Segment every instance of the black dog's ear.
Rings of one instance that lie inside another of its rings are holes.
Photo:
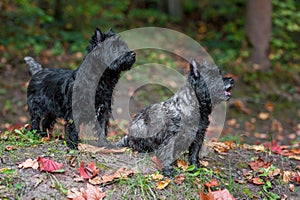
[[[104,35],[100,29],[98,28],[96,28],[95,33],[93,37],[93,40],[98,44],[104,40]]]
[[[199,77],[198,65],[196,61],[193,59],[192,59],[190,63],[190,72],[192,73],[197,77]]]

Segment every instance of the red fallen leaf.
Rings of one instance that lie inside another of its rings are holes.
[[[277,141],[275,140],[273,140],[272,143],[272,145],[269,141],[266,145],[265,143],[265,147],[269,149],[271,151],[276,154],[281,154],[282,150],[282,147],[278,145]]]
[[[212,180],[208,183],[203,184],[205,185],[205,186],[210,188],[210,187],[214,186],[218,186],[219,185],[217,180],[215,179]]]
[[[267,169],[271,164],[271,161],[267,162],[263,162],[265,161],[263,160],[259,157],[258,158],[256,161],[249,162],[248,164],[251,168],[252,169],[255,171],[260,170],[258,169],[263,168]]]
[[[185,179],[185,178],[184,174],[180,174],[176,176],[174,181],[177,185],[181,185],[182,183]]]
[[[37,157],[39,158],[37,159],[40,169],[40,171],[55,172],[60,169],[63,165],[63,164],[58,163],[50,159],[41,157]]]
[[[88,163],[90,164],[86,167],[84,167],[84,162],[83,160],[80,164],[80,166],[78,170],[79,173],[81,177],[85,178],[86,179],[92,178],[96,176],[99,172],[99,168],[98,170],[94,162]]]
[[[222,189],[224,190],[220,190],[212,192],[213,198],[215,200],[235,200],[235,199],[230,193],[227,189]]]
[[[299,173],[295,173],[292,179],[294,182],[300,183],[300,178]]]

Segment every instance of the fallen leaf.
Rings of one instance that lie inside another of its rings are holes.
[[[295,187],[294,184],[289,184],[289,190],[293,192],[294,192]]]
[[[239,110],[243,112],[248,115],[252,114],[251,113],[250,109],[246,108],[246,107],[242,101],[240,100],[235,100],[234,103],[235,107]]]
[[[275,139],[274,141],[273,139],[272,144],[269,142],[264,145],[266,148],[267,148],[272,152],[276,154],[281,154],[282,150],[282,147],[278,145],[277,141]]]
[[[180,174],[176,176],[174,181],[177,185],[181,185],[185,179],[185,178],[184,174]]]
[[[157,157],[158,156],[154,156],[150,158],[152,159],[151,160],[155,163],[158,170],[162,171],[162,164]]]
[[[275,132],[276,131],[281,134],[282,132],[283,134],[283,128],[281,123],[277,120],[272,120],[271,129],[272,132]]]
[[[269,117],[269,113],[264,112],[260,112],[262,113],[259,113],[258,118],[262,120],[267,120]]]
[[[253,184],[260,185],[264,185],[265,183],[263,180],[263,179],[256,177],[251,180]]]
[[[87,144],[80,143],[79,145],[78,143],[78,149],[81,151],[83,151],[95,153],[111,154],[120,154],[126,152],[127,148],[115,149],[108,149],[104,147],[99,147]]]
[[[185,171],[188,167],[188,163],[187,163],[180,159],[178,159],[177,164],[178,168],[180,168],[184,170]]]
[[[235,200],[235,199],[230,193],[227,189],[223,189],[223,190],[214,191],[212,192],[213,198],[215,200]]]
[[[207,145],[208,147],[212,148],[217,152],[221,154],[223,154],[229,150],[230,148],[229,146],[224,143],[220,142],[208,142]]]
[[[208,183],[204,183],[204,186],[209,187],[209,188],[215,186],[219,186],[219,184],[217,180],[215,179],[212,180]]]
[[[63,165],[63,164],[58,163],[50,159],[41,157],[38,157],[37,161],[39,165],[40,171],[54,172],[58,172]]]
[[[294,172],[292,180],[295,182],[298,182],[296,183],[300,184],[300,179],[299,172],[295,173]]]
[[[68,164],[72,167],[76,167],[78,163],[77,156],[71,155],[69,155],[68,158]]]
[[[80,164],[80,166],[78,170],[79,173],[81,177],[85,178],[86,179],[92,178],[96,176],[99,172],[99,170],[96,166],[94,162],[90,162],[88,166],[86,167],[84,166],[84,162],[83,160]]]
[[[11,145],[8,145],[4,148],[8,151],[11,151],[17,149],[15,147]]]
[[[158,182],[157,187],[156,185],[156,189],[161,190],[167,187],[171,181],[170,179],[166,179],[166,180]]]
[[[89,178],[88,182],[93,185],[98,185],[102,183],[102,179],[98,176],[95,177],[90,179]]]
[[[131,170],[126,169],[125,167],[121,167],[121,168],[114,172],[114,174],[110,175],[108,175],[104,174],[101,178],[101,184],[111,182],[115,179],[120,178],[121,178],[121,177],[125,179],[130,175],[134,174],[135,172]]]
[[[102,191],[102,189],[96,186],[90,185],[92,184],[87,183],[87,185],[86,189],[81,188],[80,191],[78,189],[74,188],[68,190],[67,197],[68,199],[77,200],[101,200],[105,198],[106,194],[106,193]]]
[[[240,146],[242,147],[242,148],[250,150],[263,151],[265,151],[265,147],[262,145],[252,145],[244,144]]]
[[[203,186],[201,191],[199,193],[200,199],[203,200],[215,200],[215,199],[212,193],[210,188],[208,188],[208,192],[206,195],[204,191],[204,186]]]
[[[208,161],[201,160],[199,161],[200,165],[201,166],[206,167],[210,164],[209,163]]]
[[[161,180],[165,177],[164,176],[158,173],[159,174],[151,174],[151,179],[157,181],[157,180]]]
[[[294,155],[290,156],[288,156],[288,158],[298,160],[300,160],[300,156]]]
[[[255,126],[254,123],[247,121],[244,123],[245,130],[249,132],[253,132],[255,130]]]
[[[290,171],[283,171],[282,177],[283,175],[283,181],[284,183],[288,183],[290,180],[293,173]]]
[[[274,109],[274,103],[273,103],[269,101],[267,103],[266,101],[265,108],[266,110],[270,112],[272,112]]]
[[[230,126],[235,126],[237,123],[237,119],[233,118],[234,119],[230,119],[226,121],[227,125]]]
[[[267,162],[264,162],[259,156],[258,159],[255,161],[249,162],[248,164],[251,168],[252,170],[257,171],[261,168],[265,168],[266,169],[271,165],[271,161]]]
[[[19,164],[18,167],[18,168],[22,168],[24,169],[29,168],[38,169],[39,165],[37,160],[33,160],[30,158],[24,161],[24,162]]]
[[[270,170],[268,174],[268,177],[272,178],[280,174],[281,170],[278,168],[273,169],[275,170]]]

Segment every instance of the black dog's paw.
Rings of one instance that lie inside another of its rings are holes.
[[[175,176],[177,172],[172,166],[166,166],[168,167],[163,167],[162,172],[163,175],[169,177]]]
[[[192,164],[195,168],[196,171],[200,166],[199,160],[191,160],[190,163],[191,166]]]

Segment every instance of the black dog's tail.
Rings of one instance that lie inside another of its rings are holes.
[[[24,59],[27,65],[28,65],[29,75],[32,76],[38,72],[38,71],[42,70],[42,68],[41,64],[38,63],[34,58],[27,56],[28,57],[24,57]]]

